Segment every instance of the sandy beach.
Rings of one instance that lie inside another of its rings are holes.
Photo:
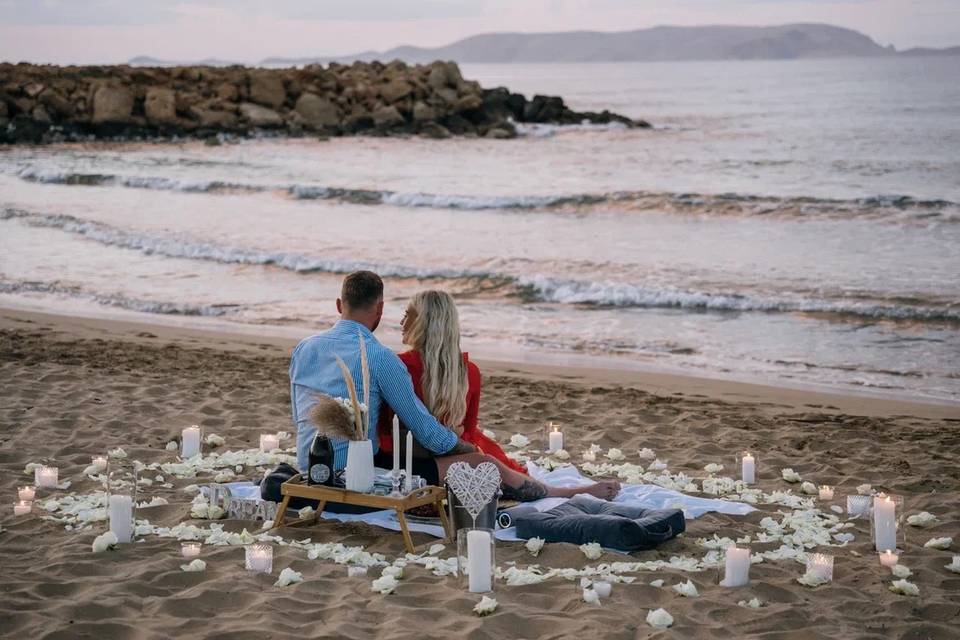
[[[855,521],[853,543],[828,550],[836,557],[835,582],[812,590],[796,582],[804,567],[791,559],[754,564],[748,588],[719,588],[716,571],[689,573],[677,570],[633,573],[634,584],[615,584],[612,595],[599,607],[582,602],[576,582],[555,578],[535,586],[496,586],[497,611],[482,619],[470,611],[480,598],[459,589],[454,578],[440,578],[411,565],[393,595],[372,593],[369,578],[347,578],[345,566],[307,558],[301,549],[278,547],[272,576],[245,573],[240,546],[204,547],[205,573],[183,573],[178,541],[150,536],[102,555],[90,552],[93,539],[106,525],[75,533],[34,513],[14,518],[11,507],[27,463],[53,458],[72,487],[40,496],[96,491],[96,485],[81,473],[91,458],[117,446],[144,463],[175,459],[163,446],[192,422],[226,438],[223,450],[256,447],[259,433],[290,430],[287,360],[293,341],[1,310],[0,315],[0,460],[6,504],[0,525],[3,601],[0,605],[0,636],[41,638],[292,638],[296,637],[407,638],[601,637],[606,638],[960,638],[960,576],[944,569],[953,552],[923,548],[927,539],[960,534],[959,411],[956,406],[923,404],[678,377],[610,371],[570,370],[481,362],[485,378],[480,422],[504,443],[514,432],[534,436],[548,419],[564,425],[572,463],[592,444],[623,449],[628,461],[638,462],[637,450],[648,446],[676,472],[702,479],[708,462],[732,466],[733,453],[745,447],[758,453],[760,489],[799,489],[782,481],[780,471],[788,466],[813,483],[835,485],[840,498],[864,483],[905,496],[906,514],[928,511],[940,519],[934,528],[908,530],[902,563],[912,570],[919,597],[896,595],[887,589],[893,579],[873,553],[866,521]],[[757,535],[763,518],[788,509],[760,504],[757,512],[743,518],[709,515],[688,523],[688,533],[656,550],[625,556],[609,553],[592,562],[574,545],[550,544],[534,559],[520,543],[498,543],[498,566],[580,567],[605,562],[665,559],[675,555],[704,556],[698,537]],[[400,535],[367,526],[323,523],[311,530],[280,530],[285,537],[358,545],[392,559],[404,554]],[[174,488],[150,487],[144,497],[163,496],[170,504],[138,510],[138,517],[166,526],[190,520],[190,497],[181,489],[195,480],[171,479]],[[647,612],[662,606],[676,619],[670,630],[658,631],[645,623]],[[272,586],[279,572],[288,566],[303,573],[304,582],[285,588]],[[700,596],[682,598],[669,587],[690,578]],[[223,521],[228,530],[257,529],[257,522]],[[758,610],[737,605],[756,596],[764,603]],[[661,589],[648,583],[663,578]]]

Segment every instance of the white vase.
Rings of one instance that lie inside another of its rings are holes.
[[[368,440],[361,441],[349,441],[348,446],[348,452],[345,473],[346,490],[368,493],[373,491],[375,476],[372,441]]]

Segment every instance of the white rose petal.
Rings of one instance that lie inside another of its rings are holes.
[[[647,448],[643,448],[638,451],[638,457],[641,459],[655,459],[655,452],[651,449]]]
[[[298,515],[299,519],[305,520],[311,518],[315,512],[314,508],[311,506],[307,506],[298,510]]]
[[[185,572],[201,572],[205,571],[206,567],[206,562],[200,559],[195,559],[188,564],[180,565],[181,570]]]
[[[123,459],[128,457],[127,453],[125,452],[123,448],[119,447],[118,448],[108,451],[108,457],[118,459]]]
[[[166,444],[165,449],[168,451],[176,451],[180,448],[179,447],[178,443],[175,441],[170,441]]]
[[[893,581],[889,588],[892,592],[908,596],[919,596],[919,589],[917,585],[904,579]]]
[[[592,543],[581,544],[579,548],[589,560],[595,560],[601,557],[602,553],[602,548],[600,544],[596,542],[590,542]]]
[[[483,432],[484,435],[491,440],[496,441],[496,433],[490,430],[484,429]]]
[[[558,449],[551,454],[555,457],[560,460],[567,460],[570,458],[570,454],[566,450],[562,449]]]
[[[801,481],[801,476],[791,468],[786,468],[781,470],[782,478],[787,482],[792,483],[796,483]]]
[[[924,547],[929,548],[943,550],[949,549],[953,541],[952,537],[942,537],[931,539],[924,544]]]
[[[738,606],[757,609],[763,606],[762,601],[755,597],[748,601],[742,600],[738,602]]]
[[[659,608],[655,610],[651,610],[646,617],[646,622],[652,627],[660,629],[664,629],[672,626],[674,619],[664,608]]]
[[[600,597],[598,593],[591,588],[586,588],[582,590],[582,597],[583,601],[589,604],[600,605]]]
[[[892,574],[896,577],[901,579],[909,577],[912,575],[912,571],[904,565],[900,564],[895,564],[891,569]]]
[[[718,473],[724,469],[723,465],[715,463],[710,463],[705,466],[704,469],[707,473],[712,474]]]
[[[912,515],[907,517],[907,523],[912,526],[917,527],[930,527],[939,524],[939,519],[935,515],[925,511],[921,512],[921,513]]]
[[[801,492],[808,495],[819,495],[819,490],[815,484],[811,482],[803,482],[801,486]]]
[[[656,588],[660,588],[664,585],[665,581],[662,579],[657,579],[650,582],[650,586],[652,586]]]
[[[857,491],[859,495],[872,495],[874,492],[873,488],[871,484],[862,484],[857,486]]]
[[[217,434],[211,433],[205,439],[205,441],[209,446],[214,447],[223,446],[225,443],[225,439],[221,436]]]
[[[399,583],[395,577],[391,575],[386,575],[374,580],[372,583],[371,589],[384,595],[392,593]]]
[[[27,463],[24,469],[24,474],[29,475],[34,474],[35,470],[43,466],[41,463],[37,463],[31,462],[32,463]]]
[[[604,456],[613,461],[620,461],[625,459],[625,456],[621,450],[617,448],[610,448]]]
[[[114,547],[118,544],[118,537],[111,531],[109,531],[95,538],[92,544],[92,551],[95,553],[103,552]]]
[[[943,566],[949,571],[960,574],[960,562],[955,562],[957,563],[952,563]],[[955,556],[955,560],[956,558],[958,556]]]
[[[438,554],[445,549],[445,545],[437,543],[432,545],[428,550],[428,555],[434,556]]]
[[[284,587],[301,582],[302,582],[303,578],[302,574],[288,567],[281,571],[276,582],[273,585],[279,587]]]
[[[472,610],[480,616],[489,615],[495,611],[498,604],[496,599],[485,596],[484,595],[481,600]]]
[[[538,556],[543,547],[545,543],[544,539],[538,537],[534,537],[527,540],[525,547],[533,556]]]
[[[400,566],[392,566],[392,565],[383,568],[381,575],[384,576],[390,575],[391,576],[398,580],[402,578],[404,574],[404,568]]]
[[[529,438],[522,434],[514,434],[510,439],[509,444],[517,448],[523,448],[529,445]]]
[[[682,596],[687,597],[697,597],[699,594],[697,589],[693,582],[689,580],[685,582],[673,585],[672,589]]]
[[[829,583],[831,581],[820,572],[813,570],[805,572],[800,578],[797,578],[797,582],[803,585],[813,588]]]
[[[649,465],[648,470],[651,471],[659,471],[667,469],[667,462],[656,459]]]

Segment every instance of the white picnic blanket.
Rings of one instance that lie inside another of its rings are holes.
[[[614,502],[622,503],[649,509],[674,508],[682,509],[687,519],[694,519],[711,511],[731,515],[746,515],[756,509],[748,504],[725,500],[695,497],[654,485],[623,485]],[[563,487],[590,486],[594,481],[584,476],[573,466],[548,472],[528,461],[528,470],[531,476],[547,484]],[[362,514],[340,514],[324,512],[321,517],[344,522],[358,521],[395,531],[400,531],[400,526],[393,509]],[[408,517],[409,530],[425,533],[440,538],[444,537],[442,528],[439,524]],[[259,497],[259,487],[249,482],[227,483],[233,496],[251,499]],[[567,498],[546,498],[528,503],[542,512],[565,502]],[[518,541],[515,527],[496,530],[496,539],[508,541]]]

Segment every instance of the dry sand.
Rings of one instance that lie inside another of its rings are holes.
[[[517,432],[535,435],[547,419],[563,423],[574,462],[590,444],[619,447],[634,461],[637,448],[653,447],[672,469],[698,476],[709,461],[730,465],[732,453],[746,447],[759,453],[761,488],[786,488],[779,469],[790,466],[812,482],[836,485],[841,497],[863,482],[905,496],[908,514],[927,509],[942,521],[936,528],[909,532],[903,563],[911,568],[921,596],[910,598],[889,593],[890,574],[878,565],[864,521],[857,521],[855,543],[832,551],[836,556],[835,583],[813,590],[795,583],[803,568],[791,560],[754,565],[750,587],[728,590],[716,586],[716,573],[644,572],[633,585],[617,585],[601,608],[583,603],[574,584],[558,578],[537,586],[497,587],[498,611],[483,620],[470,611],[479,598],[458,589],[454,578],[438,578],[420,568],[410,568],[394,595],[372,594],[369,579],[347,579],[344,566],[308,560],[301,550],[279,548],[273,576],[246,574],[240,547],[204,548],[207,572],[184,574],[177,541],[153,537],[102,555],[89,551],[94,532],[72,533],[34,515],[15,519],[11,507],[26,463],[52,456],[76,493],[95,490],[94,482],[80,478],[91,457],[122,445],[131,457],[146,462],[170,460],[163,445],[193,421],[227,438],[226,448],[255,448],[260,432],[290,430],[287,363],[291,342],[0,310],[0,466],[4,471],[0,542],[0,636],[28,638],[283,638],[292,637],[405,638],[647,638],[960,638],[960,576],[944,570],[951,553],[922,548],[931,537],[953,536],[960,547],[960,415],[956,406],[928,405],[646,374],[549,370],[500,364],[486,366],[481,422],[504,439]],[[716,533],[732,537],[758,533],[760,519],[783,508],[766,506],[746,518],[708,515],[689,523],[687,535],[632,558],[646,560],[680,554],[703,555],[694,539]],[[323,523],[308,533],[313,541],[339,541],[396,557],[403,553],[400,535],[366,526]],[[589,562],[575,546],[549,543],[536,561],[517,543],[499,543],[497,563],[539,564],[549,567],[581,567]],[[157,525],[189,520],[189,498],[179,489],[192,481],[177,480],[175,489],[150,489],[172,504],[138,511]],[[669,585],[691,578],[702,595],[689,599],[647,584],[659,577]],[[664,606],[676,619],[672,629],[657,632],[644,622],[648,610]],[[304,573],[304,583],[283,589],[271,585],[286,565]],[[757,596],[767,605],[756,610],[736,606],[738,601]],[[287,529],[285,533],[301,540],[307,533]],[[226,522],[237,531],[254,523]],[[609,552],[601,561],[629,559]]]

